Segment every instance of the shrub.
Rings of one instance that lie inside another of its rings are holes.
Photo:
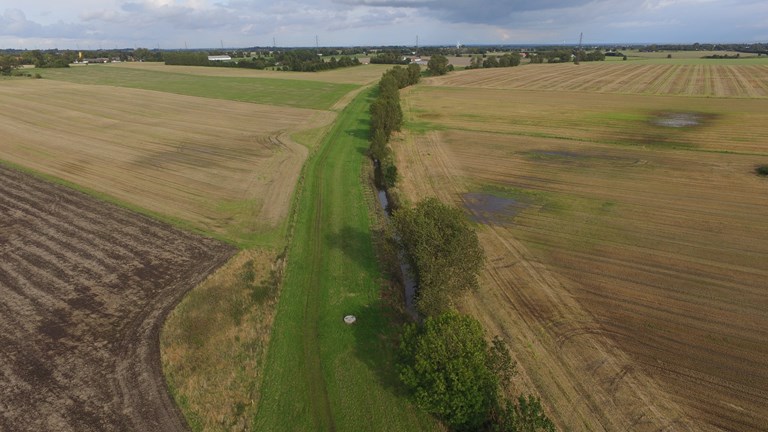
[[[755,168],[756,173],[761,176],[768,176],[768,165],[761,165]]]

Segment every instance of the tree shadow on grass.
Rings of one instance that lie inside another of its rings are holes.
[[[327,233],[326,243],[330,248],[339,250],[349,259],[354,262],[372,276],[377,269],[375,256],[372,247],[372,241],[370,233],[361,230],[355,227],[347,225],[336,232]]]
[[[382,388],[398,397],[408,397],[408,391],[400,381],[397,368],[401,326],[397,318],[391,316],[394,312],[386,304],[385,300],[380,300],[372,304],[362,307],[352,313],[356,316],[357,320],[354,324],[350,325],[355,341],[354,354],[361,361],[373,372],[377,382]]]
[[[380,271],[372,243],[371,234],[350,226],[346,226],[336,232],[328,235],[329,246],[340,250],[350,259],[360,266],[372,278],[380,278],[378,282],[381,286],[379,298],[371,303],[353,308],[347,312],[356,316],[358,320],[349,327],[354,334],[355,343],[354,350],[356,357],[369,367],[376,377],[378,382],[383,388],[399,397],[405,396],[407,392],[400,382],[396,368],[401,326],[408,320],[404,312],[402,289],[392,276]]]
[[[358,121],[356,127],[348,129],[344,132],[355,138],[367,141],[370,140],[370,121],[362,119]]]

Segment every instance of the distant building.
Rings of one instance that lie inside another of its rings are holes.
[[[215,55],[211,56],[208,56],[208,60],[211,61],[228,61],[232,60],[231,56],[227,55]]]

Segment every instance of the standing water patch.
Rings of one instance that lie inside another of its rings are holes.
[[[664,127],[675,128],[684,128],[697,126],[701,124],[703,120],[702,116],[700,114],[688,112],[673,112],[669,113],[661,113],[654,119],[652,121],[655,125]]]
[[[519,201],[511,198],[498,196],[485,193],[464,193],[463,198],[466,207],[470,212],[473,221],[485,224],[496,224],[501,225],[511,223],[518,213],[528,207],[528,204]]]

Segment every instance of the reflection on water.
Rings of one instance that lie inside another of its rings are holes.
[[[470,212],[471,219],[476,222],[486,224],[495,224],[499,225],[510,224],[520,211],[524,210],[529,205],[511,198],[498,196],[485,193],[465,193],[462,197],[466,207]]]
[[[399,259],[404,287],[405,307],[407,312],[411,315],[414,320],[418,320],[419,316],[415,306],[415,298],[417,286],[416,282],[413,277],[411,270],[404,256],[403,251],[399,251]],[[377,190],[377,196],[380,204],[389,217],[389,205],[385,190]]]
[[[698,126],[701,122],[701,116],[695,113],[679,112],[677,113],[665,113],[658,116],[653,122],[655,124],[663,127],[680,128]]]

